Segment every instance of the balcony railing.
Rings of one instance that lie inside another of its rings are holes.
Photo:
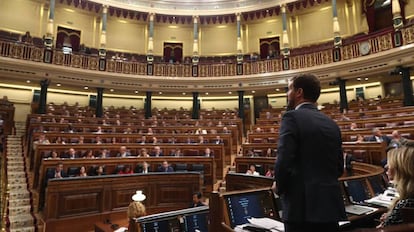
[[[293,49],[288,59],[287,63],[283,63],[283,59],[279,58],[255,61],[247,61],[243,62],[243,75],[250,75],[283,71],[283,64],[291,70],[308,68],[326,64],[334,63],[333,46],[326,44],[304,48]],[[345,40],[344,44],[340,49],[340,57],[339,61],[352,59],[361,57],[359,46],[361,42],[368,42],[371,47],[370,53],[374,54],[389,50],[395,47],[395,43],[393,38],[394,30],[390,30],[353,38]],[[37,62],[43,62],[44,52],[45,48],[18,42],[0,41],[0,56]],[[65,54],[60,50],[53,50],[52,64],[69,67],[90,70],[99,70],[99,58],[97,55],[77,54]],[[106,62],[105,72],[120,73],[134,75],[147,75],[147,63],[143,62],[135,62],[120,60],[107,59]],[[235,61],[234,63],[202,63],[198,64],[199,69],[198,76],[203,77],[237,76],[237,65]],[[174,77],[192,77],[192,64],[186,64],[154,63],[153,69],[154,69],[153,75],[157,76]],[[401,29],[401,46],[414,43],[414,23]]]

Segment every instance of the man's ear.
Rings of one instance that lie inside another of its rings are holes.
[[[303,96],[303,89],[301,88],[297,88],[296,93],[296,95],[304,97]]]

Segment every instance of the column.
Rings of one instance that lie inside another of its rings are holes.
[[[403,22],[401,14],[401,7],[399,3],[399,0],[392,0],[392,5],[393,23],[394,29],[398,30],[403,26]]]
[[[288,70],[290,69],[290,65],[288,56],[290,55],[289,42],[289,40],[287,32],[287,22],[286,9],[286,5],[282,5],[281,9],[282,15],[282,26],[283,30],[282,35],[282,47],[281,54],[283,55],[282,62],[282,69],[284,70]]]
[[[154,46],[153,43],[154,25],[154,20],[155,14],[153,13],[149,13],[149,17],[148,34],[148,41],[147,60],[147,75],[153,75],[153,63],[154,59],[153,54],[153,50]]]
[[[241,13],[239,12],[237,13],[236,14],[236,20],[237,26],[236,24],[237,31],[236,29],[237,36],[237,40],[236,44],[237,48],[237,65],[236,74],[239,75],[243,75],[243,63],[242,65],[243,59],[243,45],[241,37]]]
[[[287,20],[286,9],[286,5],[282,5],[281,9],[282,15],[282,30],[283,28],[282,36],[282,49],[281,54],[286,57],[289,56],[290,53],[289,48],[289,40],[287,32]]]
[[[41,86],[40,95],[38,111],[38,114],[46,114],[46,110],[47,94],[48,87],[50,83],[50,79],[45,79],[40,81],[40,88]]]
[[[237,27],[237,61],[238,63],[243,61],[243,45],[241,37],[241,13],[236,13]]]
[[[106,69],[106,39],[107,21],[108,6],[103,4],[102,18],[102,23],[100,40],[99,57],[99,70],[101,71],[105,71]]]
[[[242,131],[244,132],[245,119],[244,112],[244,91],[238,91],[238,115],[241,120],[242,118]]]
[[[152,117],[151,106],[152,96],[152,92],[148,91],[146,92],[145,109],[145,118],[148,119]]]
[[[96,117],[101,118],[103,115],[103,92],[104,88],[97,88],[97,96],[96,109],[95,113]]]
[[[342,41],[340,33],[340,28],[338,20],[337,11],[337,7],[336,0],[332,0],[332,4],[333,18],[333,24],[334,42],[334,46],[337,47],[341,45],[342,43]]]
[[[193,65],[198,63],[199,61],[199,45],[198,41],[199,37],[199,33],[198,24],[199,16],[193,16],[193,50],[192,61]]]
[[[198,25],[199,16],[193,16],[193,46],[192,65],[192,76],[194,77],[198,77],[198,71],[199,53],[199,30],[199,23]]]
[[[154,20],[155,14],[153,13],[149,13],[149,17],[148,34],[148,43],[147,60],[150,63],[154,62],[153,61],[153,50],[154,46],[153,43],[154,25]]]
[[[402,76],[402,80],[403,94],[404,97],[403,102],[404,106],[412,106],[414,105],[413,96],[412,82],[410,78],[410,68],[406,67],[400,67],[400,72]]]
[[[54,31],[54,25],[55,5],[55,0],[50,0],[49,9],[49,17],[46,30],[46,34],[43,38],[44,45],[45,47],[43,61],[46,63],[52,63],[53,51],[52,52],[54,41],[54,37],[53,39]]]
[[[193,100],[192,115],[192,119],[198,119],[199,117],[199,104],[198,99],[199,93],[197,92],[193,92]]]
[[[342,114],[345,111],[343,110],[348,110],[348,104],[346,88],[346,80],[343,80],[338,78],[339,89],[340,93],[340,110]]]

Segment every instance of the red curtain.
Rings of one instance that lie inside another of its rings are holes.
[[[78,52],[79,51],[80,41],[80,37],[81,31],[71,29],[58,26],[57,36],[56,43],[56,48],[58,49],[63,48],[64,44],[66,46],[70,45],[72,49],[72,51]]]
[[[260,58],[262,59],[275,58],[279,56],[280,46],[279,41],[279,37],[274,37],[270,38],[266,38],[260,39]]]
[[[163,53],[164,61],[166,62],[170,62],[174,63],[178,62],[181,63],[183,58],[183,44],[181,43],[169,43],[165,42],[164,45],[164,55]]]

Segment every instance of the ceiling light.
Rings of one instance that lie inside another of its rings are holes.
[[[252,90],[251,93],[255,93],[255,90]]]
[[[228,94],[232,94],[231,90],[230,92],[229,90]]]
[[[84,89],[87,90],[90,88],[88,86],[84,86]]]
[[[280,91],[280,89],[278,88],[274,89],[277,91]]]
[[[159,95],[162,95],[162,92],[160,90]]]
[[[26,83],[31,83],[31,81],[29,80],[27,80]]]
[[[56,86],[60,87],[62,85],[59,83],[57,83]]]
[[[205,95],[209,95],[208,91],[207,93],[206,91]]]
[[[110,92],[114,92],[114,88],[113,90],[111,87]]]
[[[137,90],[135,90],[135,94],[138,94],[140,92]]]
[[[182,95],[186,95],[185,91],[184,93],[183,91]]]
[[[357,81],[361,81],[361,78],[359,77],[358,76]]]
[[[368,81],[369,78],[367,77],[365,77],[365,81]]]

